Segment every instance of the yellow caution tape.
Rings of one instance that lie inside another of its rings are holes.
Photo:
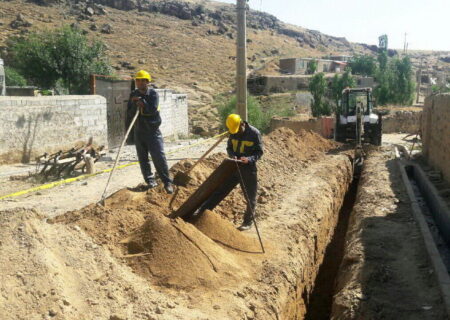
[[[113,168],[108,168],[110,169],[105,169],[101,171],[90,174],[87,174],[54,182],[24,190],[2,196],[0,196],[0,200],[7,198],[15,197],[32,192],[42,190],[49,189],[61,185],[77,181],[91,177],[101,174],[110,172]],[[228,133],[227,131],[207,139],[203,141],[179,148],[166,153],[168,155],[203,144],[222,136]],[[118,166],[116,169],[122,169],[134,165],[138,164],[140,162],[133,162]]]

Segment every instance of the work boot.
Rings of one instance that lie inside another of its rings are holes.
[[[157,183],[155,179],[152,178],[147,181],[147,185],[148,189],[149,189],[153,188],[157,186]]]
[[[241,223],[243,224],[237,228],[240,231],[244,231],[249,230],[252,226],[252,222],[243,222],[245,223]]]
[[[172,183],[169,182],[164,185],[164,189],[166,190],[167,194],[173,194],[174,191]]]

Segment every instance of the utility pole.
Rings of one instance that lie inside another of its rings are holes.
[[[420,90],[421,85],[422,71],[422,66],[423,56],[421,56],[420,59],[420,64],[417,82],[417,91],[416,104],[420,103],[419,102]]]
[[[407,37],[407,33],[405,31],[404,38],[404,55],[406,55],[407,47],[407,43],[406,41]]]
[[[237,111],[241,118],[246,121],[248,120],[247,109],[247,78],[246,73],[247,69],[246,38],[246,0],[237,0],[237,21],[238,25],[237,48],[237,54],[236,65],[237,69],[236,84],[237,106]]]

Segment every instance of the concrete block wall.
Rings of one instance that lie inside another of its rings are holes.
[[[161,127],[160,127],[163,137],[187,137],[189,133],[188,114],[187,94],[175,94],[172,90],[162,89],[158,89],[157,91],[159,95],[160,111],[162,122]]]
[[[446,181],[450,182],[450,94],[441,94],[426,98],[422,119],[422,131],[423,153],[429,164],[435,168],[441,171]]]
[[[86,141],[92,136],[97,145],[107,145],[107,119],[106,115],[107,107],[105,98],[97,95],[75,96],[68,96],[30,97],[16,97],[6,96],[0,97],[0,153],[0,163],[26,162],[31,159],[46,152],[55,152],[59,150],[73,147],[77,141]]]

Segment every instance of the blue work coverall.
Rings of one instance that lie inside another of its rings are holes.
[[[167,162],[164,151],[164,145],[162,135],[159,127],[161,123],[161,118],[159,110],[159,94],[152,88],[148,88],[145,94],[142,93],[137,89],[132,92],[128,103],[128,117],[133,117],[138,107],[136,103],[131,100],[134,97],[139,97],[144,106],[140,111],[134,127],[134,138],[136,149],[141,171],[145,181],[149,183],[153,178],[149,157],[149,152],[157,172],[162,181],[166,185],[173,182],[169,176],[169,172]]]

